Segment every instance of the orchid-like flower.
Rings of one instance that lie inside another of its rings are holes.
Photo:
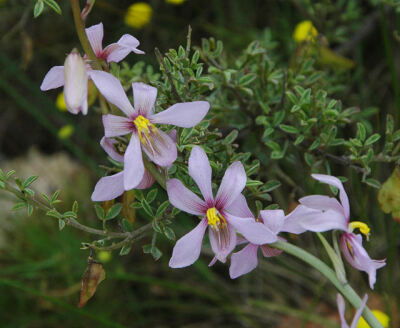
[[[258,255],[257,257],[258,250],[260,247],[264,257],[272,257],[280,255],[282,251],[278,249],[270,247],[267,244],[261,245],[254,244],[249,242],[248,245],[238,252],[232,254],[231,259],[231,265],[229,270],[230,276],[233,279],[250,272],[256,268],[258,264]],[[285,216],[283,210],[264,210],[259,213],[257,221],[263,223],[273,234],[277,235],[281,230],[284,224]],[[248,218],[253,216],[249,209]]]
[[[64,66],[55,66],[50,69],[46,75],[40,87],[42,91],[58,88],[67,84],[67,79],[77,83],[69,83],[69,92],[64,92],[65,101],[68,109],[71,113],[76,114],[81,111],[85,115],[87,112],[87,85],[88,79],[92,70],[89,59],[84,58],[85,65],[80,64],[78,65],[76,60],[67,67],[68,56]],[[102,45],[103,33],[103,24],[99,23],[86,29],[86,33],[92,48],[98,59],[105,59],[107,63],[112,62],[118,62],[125,58],[131,52],[138,54],[144,54],[144,52],[136,48],[141,44],[136,38],[128,34],[123,35],[117,43],[112,43],[103,49]],[[76,107],[75,101],[83,94],[86,94],[86,99]],[[86,83],[82,80],[82,75],[86,75]],[[83,72],[83,67],[87,68]],[[74,106],[71,107],[71,102]]]
[[[332,176],[319,174],[312,174],[312,178],[335,187],[339,190],[340,203],[336,198],[320,195],[313,195],[304,197],[300,199],[299,211],[307,215],[297,215],[293,218],[299,228],[297,234],[308,230],[316,232],[321,232],[334,229],[344,231],[340,238],[340,245],[344,256],[350,265],[361,271],[365,271],[369,276],[369,283],[372,290],[376,280],[376,270],[386,265],[385,260],[372,260],[362,245],[362,236],[353,232],[355,229],[359,229],[362,234],[369,238],[370,229],[367,224],[359,221],[350,222],[350,209],[348,197],[344,189],[342,182],[337,178]]]
[[[101,178],[97,183],[91,197],[92,201],[106,201],[114,199],[121,195],[125,190],[123,180],[124,182],[124,171],[108,176]],[[115,148],[118,143],[118,141],[112,138],[103,137],[100,143],[103,148],[110,157],[114,160],[118,162],[124,162],[124,157]],[[142,179],[136,188],[137,189],[146,189],[150,187],[155,181],[152,175],[145,169]]]
[[[357,310],[353,318],[351,325],[349,326],[346,321],[345,316],[345,303],[343,298],[341,294],[337,294],[337,302],[338,310],[341,322],[341,328],[356,328],[358,327],[358,323],[368,299],[368,295],[365,295],[362,300],[361,306]]]
[[[275,242],[278,238],[267,226],[255,220],[253,216],[245,217],[247,205],[241,193],[245,186],[247,178],[243,165],[239,162],[235,162],[229,166],[225,173],[216,196],[214,197],[211,184],[212,170],[207,155],[201,147],[195,145],[191,152],[188,165],[189,173],[199,188],[204,200],[185,187],[179,179],[172,179],[167,181],[167,191],[169,199],[172,205],[185,212],[202,217],[200,223],[191,231],[178,240],[174,248],[169,264],[173,268],[182,268],[192,264],[199,258],[204,235],[208,227],[210,243],[216,258],[223,262],[236,245],[237,240],[236,231],[253,244],[261,245]]]
[[[111,103],[123,111],[126,117],[109,114],[103,116],[103,121],[106,138],[132,134],[124,156],[124,186],[125,190],[136,188],[142,180],[145,170],[142,155],[142,149],[149,159],[159,166],[166,167],[172,164],[177,158],[176,144],[172,138],[157,128],[154,124],[171,124],[176,126],[188,128],[196,125],[204,118],[209,109],[209,103],[205,101],[198,101],[176,104],[161,112],[154,114],[154,106],[157,94],[157,89],[143,83],[132,83],[134,106],[131,105],[119,80],[110,74],[102,71],[92,71],[91,78],[102,95]]]

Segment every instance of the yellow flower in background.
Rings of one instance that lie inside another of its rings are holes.
[[[311,21],[307,20],[303,21],[296,25],[293,35],[293,39],[298,43],[300,43],[304,41],[315,41],[316,37],[318,36],[318,32],[317,30],[314,26]]]
[[[184,2],[186,1],[184,0],[165,0],[165,2],[170,4],[179,5],[183,3]]]
[[[65,102],[64,93],[62,92],[58,94],[56,101],[56,107],[61,111],[67,111],[66,103]]]
[[[104,263],[108,262],[110,261],[112,257],[111,252],[107,251],[100,251],[97,255],[99,260]]]
[[[125,24],[131,27],[139,29],[141,28],[150,22],[152,15],[153,11],[151,6],[147,3],[143,2],[137,2],[128,7],[127,11],[125,15]]]
[[[372,310],[372,312],[384,328],[388,328],[390,319],[389,318],[386,314],[378,310]],[[361,317],[356,327],[357,328],[370,328],[370,325],[365,321],[363,317]]]
[[[70,125],[65,125],[59,129],[58,133],[58,137],[61,139],[68,139],[74,132],[74,126],[69,124]]]

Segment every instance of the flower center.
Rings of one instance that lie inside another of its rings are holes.
[[[137,128],[139,137],[141,142],[144,143],[146,142],[146,137],[150,139],[150,134],[151,130],[155,131],[156,129],[154,125],[146,118],[141,115],[138,115],[133,122]]]
[[[208,224],[211,228],[211,232],[214,236],[217,243],[218,250],[223,250],[229,246],[230,240],[230,235],[226,219],[221,215],[215,207],[208,209],[206,215],[208,220]]]
[[[361,233],[366,236],[367,240],[369,239],[370,231],[370,229],[368,225],[362,222],[358,221],[354,221],[349,223],[349,226],[351,230],[351,232],[356,229],[358,228]]]

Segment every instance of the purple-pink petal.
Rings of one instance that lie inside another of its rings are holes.
[[[233,162],[227,169],[224,175],[215,199],[216,207],[220,210],[227,208],[231,205],[242,191],[246,185],[247,177],[243,166],[241,162]]]
[[[356,328],[358,324],[363,311],[366,305],[368,299],[368,295],[366,293],[363,298],[360,306],[357,310],[352,321],[350,328]]]
[[[45,76],[40,88],[42,91],[46,91],[52,89],[58,88],[64,85],[64,66],[53,66],[48,72]]]
[[[177,150],[176,145],[169,135],[164,132],[160,130],[157,130],[157,133],[151,134],[151,140],[147,143],[142,143],[142,148],[147,155],[150,159],[152,161],[159,166],[163,167],[167,167],[173,164],[177,157]]]
[[[125,190],[129,190],[135,188],[139,185],[143,178],[145,172],[140,144],[139,138],[136,134],[132,134],[132,136],[125,153],[124,158],[124,186]]]
[[[282,250],[267,246],[268,245],[262,245],[260,246],[263,256],[266,257],[273,257],[278,256],[283,252]]]
[[[156,88],[141,82],[133,83],[132,84],[133,95],[134,101],[134,107],[138,114],[146,117],[150,116],[153,112],[153,110],[157,95],[157,90]]]
[[[169,262],[169,266],[173,268],[180,268],[188,266],[194,263],[198,258],[200,254],[203,239],[205,232],[207,228],[207,220],[205,217],[196,227],[177,241],[173,250],[172,256]]]
[[[285,215],[283,210],[262,210],[259,214],[263,222],[273,233],[278,234],[281,230],[284,224],[285,219]]]
[[[238,217],[250,218],[254,217],[254,216],[249,208],[246,200],[243,194],[239,194],[235,200],[233,201],[229,207],[224,209],[224,211]]]
[[[193,179],[199,188],[206,202],[209,206],[213,206],[213,196],[211,182],[212,170],[207,156],[205,152],[202,148],[198,146],[194,146],[191,151],[188,164],[189,174]]]
[[[144,54],[145,52],[141,50],[137,49],[137,48],[140,44],[140,43],[136,38],[129,34],[124,34],[119,40],[117,43],[122,47],[131,51],[137,54]]]
[[[237,238],[235,230],[232,225],[228,224],[227,228],[229,240],[226,245],[217,238],[224,238],[219,232],[215,232],[210,226],[209,231],[209,238],[211,247],[215,255],[215,258],[224,263],[225,263],[228,255],[232,252],[235,247],[237,243]]]
[[[343,233],[340,238],[340,246],[343,254],[348,263],[358,270],[364,271],[368,274],[369,278],[369,285],[372,290],[376,281],[376,271],[386,265],[385,260],[375,260],[371,259],[366,251],[362,245],[362,236],[351,233]]]
[[[123,180],[123,172],[119,172],[119,173],[101,178],[97,183],[91,197],[92,201],[106,201],[114,199],[121,195],[124,191]]]
[[[136,187],[136,189],[146,189],[151,187],[155,181],[154,177],[145,169],[143,177],[141,181]]]
[[[343,207],[336,198],[331,197],[323,195],[312,195],[304,197],[303,197],[299,199],[300,204],[301,204],[310,208],[316,209],[319,210],[324,210],[324,211],[329,209],[334,210],[340,213],[344,216],[345,216],[344,208]]]
[[[111,62],[118,62],[122,60],[131,52],[138,54],[144,54],[144,52],[136,48],[139,46],[139,41],[135,38],[128,34],[124,34],[117,43],[109,44],[103,51],[103,55],[106,59],[108,63]]]
[[[93,50],[97,57],[101,56],[102,50],[102,43],[104,31],[102,22],[98,24],[85,29],[86,33],[87,36]]]
[[[102,71],[97,70],[93,70],[90,74],[92,80],[102,95],[111,103],[116,106],[126,114],[131,119],[136,113],[129,100],[119,80],[115,77],[109,73]]]
[[[254,218],[243,218],[234,216],[228,213],[224,213],[229,224],[230,224],[250,242],[254,244],[260,245],[272,243],[277,241],[277,237],[268,227],[261,223],[254,220]]]
[[[174,105],[163,111],[158,113],[151,116],[151,121],[154,123],[165,124],[169,124],[181,127],[187,128],[195,126],[197,124],[204,118],[208,111],[210,106],[208,102],[204,101],[195,101],[193,102],[179,103]]]
[[[123,155],[119,154],[116,150],[114,145],[117,143],[118,143],[115,139],[103,137],[100,142],[100,144],[107,154],[114,160],[119,162],[123,162]]]
[[[341,181],[337,178],[333,176],[320,174],[312,174],[312,177],[317,180],[324,183],[331,185],[339,189],[339,195],[346,219],[349,219],[350,215],[350,209],[348,197],[346,192]]]
[[[334,210],[329,209],[326,211],[319,211],[319,213],[311,212],[307,215],[306,215],[299,219],[300,221],[300,225],[309,231],[318,232],[322,232],[332,230],[338,230],[347,231],[347,219],[343,215],[343,214],[338,212]]]
[[[345,303],[343,298],[341,294],[338,293],[337,296],[337,303],[338,311],[341,323],[341,328],[349,328],[345,316]]]
[[[250,243],[240,251],[232,254],[231,259],[231,264],[229,269],[230,277],[233,279],[250,272],[256,268],[258,264],[257,254],[258,246]]]
[[[133,129],[133,125],[132,121],[128,118],[111,114],[107,114],[102,116],[103,123],[105,132],[105,137],[110,138],[108,137],[113,137],[125,135],[131,133]]]
[[[207,210],[206,203],[191,191],[184,186],[180,180],[176,179],[169,179],[166,184],[169,200],[172,205],[177,208],[185,212],[195,215],[205,215]]]

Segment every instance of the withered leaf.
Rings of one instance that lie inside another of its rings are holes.
[[[106,273],[103,264],[95,261],[89,256],[88,265],[83,275],[82,280],[80,296],[78,307],[83,307],[87,302],[95,293],[99,284],[106,278]]]
[[[392,216],[395,220],[400,221],[400,167],[396,167],[392,174],[385,182],[382,186],[378,193],[378,201],[383,212],[386,213],[392,213]]]

